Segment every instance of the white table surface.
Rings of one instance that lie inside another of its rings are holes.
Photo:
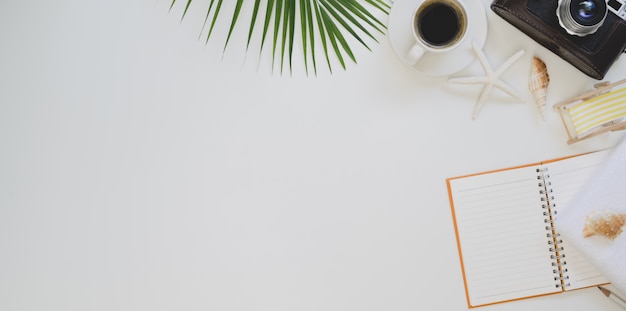
[[[596,83],[488,11],[489,33],[484,49],[495,68],[521,48],[527,52],[502,78],[529,99],[523,104],[496,90],[475,121],[470,117],[481,86],[447,84],[446,79],[421,77],[397,59],[385,34],[370,52],[356,45],[357,64],[349,63],[346,72],[337,67],[331,75],[320,60],[318,75],[306,75],[297,56],[293,74],[272,72],[268,57],[258,57],[256,47],[244,54],[245,30],[236,33],[222,58],[222,31],[207,45],[197,39],[205,13],[196,7],[181,24],[182,1],[168,14],[169,1],[139,0],[84,1],[74,0],[42,1],[2,0],[0,12],[0,310],[246,310],[463,310],[467,308],[446,186],[446,177],[554,158],[613,146],[624,133],[612,133],[567,146],[566,134],[552,105],[588,90]],[[491,306],[483,310],[621,310],[594,288]],[[526,87],[533,54],[545,60],[551,74],[547,120],[542,122]],[[625,77],[626,58],[619,59],[605,79],[614,81]],[[481,67],[476,61],[457,75],[481,75]],[[191,5],[204,6],[209,2],[196,1]]]

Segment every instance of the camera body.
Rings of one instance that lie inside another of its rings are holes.
[[[626,0],[608,0],[577,1],[564,11],[563,7],[570,4],[570,0],[494,0],[491,5],[491,9],[498,15],[543,46],[556,54],[590,77],[601,80],[612,65],[626,49]],[[593,2],[599,6],[603,6],[593,13],[604,14],[601,19],[597,16],[586,20],[589,10],[577,7],[584,2]],[[561,14],[556,14],[561,9]],[[572,21],[566,21],[569,17]],[[568,15],[566,19],[563,15]]]

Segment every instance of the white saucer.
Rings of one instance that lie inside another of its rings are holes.
[[[429,76],[447,76],[455,73],[465,68],[476,59],[471,47],[471,41],[475,41],[481,49],[486,41],[488,28],[485,10],[481,0],[467,0],[464,2],[467,11],[469,23],[468,34],[462,46],[448,52],[442,53],[427,53],[413,66],[407,62],[406,56],[413,45],[415,40],[411,31],[412,25],[411,26],[412,15],[417,6],[417,0],[395,0],[393,4],[389,15],[388,32],[392,47],[396,54],[403,63],[420,73]]]

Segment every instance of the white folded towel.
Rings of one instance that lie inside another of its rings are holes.
[[[603,164],[571,202],[558,216],[555,220],[556,226],[562,237],[570,243],[590,261],[599,271],[603,273],[622,294],[626,294],[626,226],[622,227],[624,231],[613,240],[601,235],[595,235],[588,237],[583,237],[583,230],[588,215],[595,211],[603,211],[610,210],[614,212],[626,214],[626,138],[623,138],[610,153]]]

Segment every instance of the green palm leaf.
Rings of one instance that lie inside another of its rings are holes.
[[[230,25],[223,49],[225,53],[234,30],[241,19],[242,8],[251,2],[253,6],[250,14],[246,49],[249,49],[258,21],[262,21],[263,25],[259,50],[261,55],[268,36],[272,36],[272,68],[274,68],[277,60],[280,60],[280,71],[282,72],[286,62],[291,72],[293,66],[294,48],[297,39],[297,35],[301,36],[301,42],[303,54],[303,60],[307,74],[311,64],[313,72],[317,75],[317,49],[321,49],[330,72],[332,72],[332,58],[336,59],[344,70],[346,67],[346,57],[356,63],[356,58],[351,46],[351,42],[357,42],[367,49],[371,50],[364,38],[378,42],[375,33],[384,33],[386,26],[373,14],[374,10],[385,15],[389,13],[390,6],[386,0],[240,0],[236,0],[230,21]],[[223,0],[210,0],[201,32],[201,37],[206,25],[210,25],[206,35],[206,44],[210,40],[222,8]],[[185,5],[182,20],[190,9],[193,0],[178,0]],[[172,0],[170,11],[175,5],[177,0]],[[321,41],[321,48],[315,43]],[[298,32],[296,26],[300,27]]]

